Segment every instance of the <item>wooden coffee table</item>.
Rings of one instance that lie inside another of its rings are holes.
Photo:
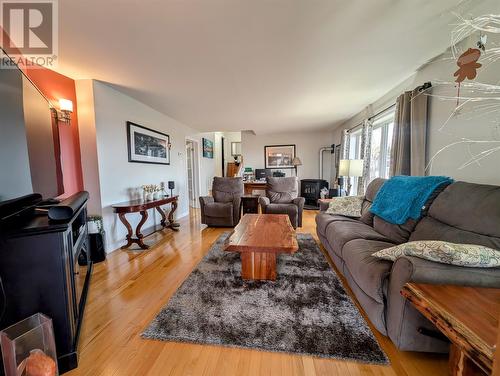
[[[234,252],[239,252],[241,256],[242,269],[241,276],[243,279],[254,280],[276,280],[276,262],[277,254],[282,253],[294,254],[298,249],[298,245],[295,232],[287,215],[277,214],[246,214],[241,219],[239,223],[228,238],[225,245],[225,251]]]

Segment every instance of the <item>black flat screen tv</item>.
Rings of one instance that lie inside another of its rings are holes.
[[[53,117],[50,107],[50,103],[20,69],[13,67],[9,68],[1,67],[0,72],[0,203],[34,193],[40,194],[45,198],[54,198],[64,193],[60,152],[60,146],[57,120]],[[0,59],[8,58],[0,48]]]

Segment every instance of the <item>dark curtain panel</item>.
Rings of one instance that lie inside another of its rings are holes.
[[[393,137],[392,144],[390,172],[391,176],[400,175],[422,176],[425,175],[426,156],[426,144],[428,120],[428,97],[423,91],[429,89],[431,83],[428,83],[423,86],[418,87],[411,91],[405,92],[397,98]]]

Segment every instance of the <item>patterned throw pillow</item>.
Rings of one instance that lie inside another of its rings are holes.
[[[365,196],[346,196],[344,197],[340,197],[332,198],[326,211],[327,214],[341,215],[349,217],[361,217],[361,212],[362,204]]]
[[[404,255],[409,256],[413,256],[432,261],[451,265],[473,267],[483,268],[500,267],[500,251],[480,245],[464,244],[458,244],[441,241],[414,241],[405,243],[376,252],[373,256],[383,259],[393,261]]]

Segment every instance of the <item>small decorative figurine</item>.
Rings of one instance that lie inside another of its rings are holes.
[[[483,65],[477,62],[481,55],[481,50],[474,48],[470,48],[462,54],[457,60],[457,64],[459,68],[453,75],[458,78],[454,81],[458,83],[457,98],[457,106],[459,105],[460,99],[460,83],[466,79],[473,80],[477,75],[477,69]],[[482,39],[477,43],[482,43]],[[481,46],[484,48],[484,45]]]
[[[457,77],[455,81],[459,83],[465,80],[465,78],[471,80],[475,78],[477,74],[477,69],[483,65],[477,62],[481,55],[481,51],[478,49],[474,49],[470,48],[462,54],[457,60],[457,64],[459,68],[454,74],[455,77]]]

